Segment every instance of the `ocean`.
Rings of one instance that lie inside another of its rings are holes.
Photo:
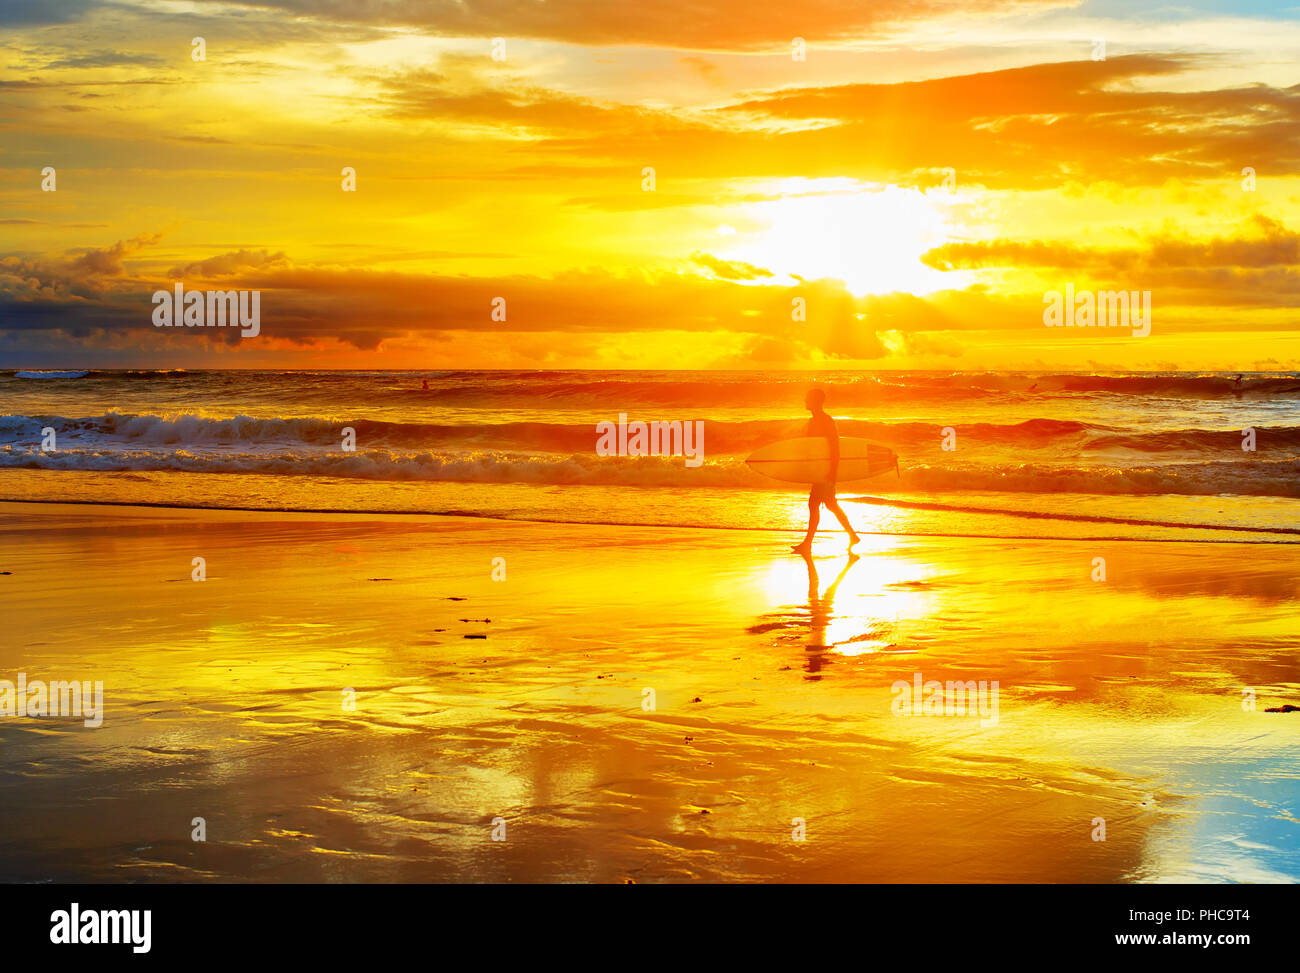
[[[251,509],[450,514],[547,521],[799,531],[807,497],[796,486],[766,479],[743,464],[746,456],[765,443],[802,434],[804,392],[821,384],[840,433],[885,442],[900,455],[899,473],[839,487],[854,525],[865,532],[1078,538],[1095,537],[1293,543],[1300,541],[1300,373],[1100,373],[785,371],[550,371],[12,370],[0,371],[0,499]],[[681,456],[601,456],[596,450],[598,422],[703,421],[703,464],[690,467]]]

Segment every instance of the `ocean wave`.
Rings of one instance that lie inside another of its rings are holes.
[[[427,446],[442,443],[542,449],[579,450],[594,446],[597,421],[617,421],[617,414],[596,418],[586,423],[560,423],[533,421],[458,424],[414,423],[310,417],[288,418],[247,416],[215,417],[194,413],[162,415],[113,413],[87,417],[0,415],[0,437],[32,439],[45,427],[81,436],[99,436],[136,444],[191,444],[246,443],[326,445],[339,442],[344,428],[353,428],[360,442],[383,445]],[[703,421],[707,443],[716,451],[750,450],[781,438],[803,435],[804,420]],[[1012,424],[973,423],[961,427],[964,434],[983,441],[1019,443],[1090,433],[1118,431],[1111,427],[1064,420],[1034,419]],[[944,427],[933,423],[890,423],[844,419],[837,424],[842,435],[871,438],[894,444],[937,443]],[[629,419],[657,420],[662,417],[633,414]]]
[[[149,451],[58,450],[49,452],[0,445],[0,468],[115,472],[176,471],[202,473],[303,475],[397,481],[412,480],[490,483],[526,483],[556,485],[705,486],[728,487],[769,485],[773,482],[754,473],[738,461],[706,464],[686,469],[682,457],[601,457],[594,454],[542,455],[480,451],[448,455],[429,452],[399,452],[383,450],[358,450],[354,452],[200,453],[182,449],[164,453]]]
[[[800,407],[805,390],[816,383],[827,391],[827,401],[835,409],[895,404],[969,401],[993,403],[1032,402],[1045,396],[1234,399],[1258,400],[1278,396],[1300,396],[1300,373],[1244,374],[1238,384],[1235,374],[1151,373],[1116,375],[1073,373],[882,373],[849,377],[800,373],[778,375],[718,372],[704,377],[676,377],[664,372],[631,376],[566,373],[482,373],[430,376],[430,389],[418,388],[422,376],[410,375],[357,376],[357,380],[375,385],[375,394],[388,401],[486,407],[543,404],[552,408],[600,406],[624,410],[651,407],[703,410],[713,407],[769,408],[784,405]]]
[[[277,370],[273,372],[170,369],[91,369],[0,369],[0,378],[77,378],[111,380],[170,380],[185,378],[222,385],[250,383],[259,388],[306,396],[360,392],[387,401],[473,405],[532,404],[632,407],[655,406],[699,409],[711,406],[768,407],[789,403],[797,407],[807,387],[821,384],[833,406],[868,406],[892,403],[965,400],[1030,401],[1047,394],[1225,399],[1300,395],[1300,373],[1237,373],[1151,372],[1125,374],[997,372],[893,372],[855,373],[493,371],[355,371]]]
[[[1090,432],[1082,442],[1081,453],[1086,454],[1099,451],[1120,449],[1144,453],[1179,452],[1226,453],[1237,454],[1242,452],[1243,432],[1237,429],[1219,430],[1190,428],[1147,432]],[[1300,449],[1300,426],[1254,427],[1256,450]]]
[[[1090,394],[1101,393],[1136,396],[1223,398],[1244,395],[1300,394],[1300,373],[1240,373],[1240,382],[1237,373],[1194,373],[1182,372],[1114,374],[1080,373],[1013,373],[1000,372],[978,373],[954,372],[950,373],[904,373],[881,378],[882,383],[904,389],[944,390],[959,396],[965,389],[986,393],[998,392],[1013,394],[1074,393]]]
[[[955,396],[952,388],[889,384],[870,377],[843,383],[828,383],[806,376],[786,379],[756,378],[744,380],[725,374],[702,380],[589,379],[542,383],[535,374],[508,380],[500,378],[474,383],[462,379],[433,385],[429,389],[409,388],[391,389],[389,393],[402,401],[481,406],[500,406],[510,404],[544,404],[551,407],[603,407],[625,412],[635,408],[656,408],[698,411],[712,407],[769,407],[783,405],[799,410],[806,390],[813,384],[822,384],[835,407],[864,406],[901,401],[950,400]],[[964,393],[969,397],[982,398],[998,394],[994,391],[971,388]]]
[[[407,423],[360,419],[258,417],[243,415],[216,417],[193,413],[162,415],[111,412],[87,417],[0,415],[0,439],[19,445],[37,442],[46,426],[81,448],[148,447],[306,446],[324,448],[340,446],[345,428],[354,430],[357,446],[396,448],[482,448],[550,452],[580,452],[594,448],[597,420],[585,423],[526,421],[495,423]],[[1038,418],[1007,424],[981,422],[956,425],[963,443],[969,445],[1051,450],[1063,457],[1083,457],[1119,450],[1156,455],[1163,453],[1240,454],[1243,439],[1240,430],[1182,429],[1144,432],[1076,421]],[[732,421],[704,420],[704,449],[715,455],[746,454],[767,443],[804,434],[803,420]],[[916,453],[936,450],[946,427],[930,422],[895,423],[842,419],[836,423],[842,436],[862,437]],[[1257,427],[1258,450],[1300,449],[1300,426]]]
[[[0,468],[115,472],[178,471],[199,473],[302,475],[396,481],[411,480],[558,485],[608,485],[649,487],[790,489],[753,472],[738,458],[710,459],[698,467],[686,467],[681,457],[600,457],[593,452],[564,455],[481,450],[446,453],[368,449],[351,452],[315,450],[236,452],[64,449],[44,453],[33,447],[0,446]],[[1019,493],[1238,495],[1300,497],[1300,459],[1203,462],[1131,467],[1020,463],[908,464],[905,458],[899,479],[888,475],[873,482],[907,492],[989,491]],[[840,485],[844,494],[867,488],[864,483]]]
[[[1114,376],[1078,375],[1053,375],[1037,379],[1038,390],[1043,392],[1104,393],[1144,396],[1224,398],[1240,395],[1265,396],[1288,394],[1300,394],[1300,375],[1243,377],[1239,385],[1233,378],[1222,375],[1136,375]]]
[[[193,374],[188,369],[135,369],[113,370],[98,369],[64,370],[30,369],[26,370],[0,370],[0,377],[10,377],[24,379],[135,379],[180,378]]]

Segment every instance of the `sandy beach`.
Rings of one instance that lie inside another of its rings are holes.
[[[869,536],[849,563],[836,533],[819,537],[811,570],[778,532],[515,522],[451,517],[254,512],[0,503],[0,571],[7,612],[0,677],[103,680],[106,712],[98,729],[66,717],[0,719],[0,856],[6,881],[449,881],[1292,882],[1300,878],[1299,714],[1265,711],[1300,699],[1295,623],[1300,575],[1293,545]],[[997,681],[997,717],[897,714],[895,682]],[[192,581],[193,558],[205,558],[206,581]],[[1106,581],[1093,581],[1095,557],[1106,559]],[[193,841],[194,818],[204,818],[206,842]]]

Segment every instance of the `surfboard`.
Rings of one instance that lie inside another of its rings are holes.
[[[755,471],[778,480],[808,484],[825,482],[830,475],[829,442],[823,437],[803,437],[779,441],[760,448],[745,461]],[[839,437],[840,459],[836,478],[837,482],[847,482],[869,478],[897,468],[898,457],[890,447],[861,438]]]

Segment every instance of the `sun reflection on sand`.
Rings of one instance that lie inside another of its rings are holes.
[[[749,632],[754,633],[776,632],[780,642],[801,642],[807,653],[806,667],[810,674],[819,674],[828,661],[827,653],[848,658],[889,651],[910,651],[899,646],[906,633],[928,629],[927,618],[934,610],[934,594],[923,589],[934,568],[898,555],[899,539],[882,535],[864,535],[855,552],[824,556],[829,543],[840,542],[841,534],[820,542],[817,556],[789,557],[774,561],[760,580],[769,602],[779,606],[764,614]]]

